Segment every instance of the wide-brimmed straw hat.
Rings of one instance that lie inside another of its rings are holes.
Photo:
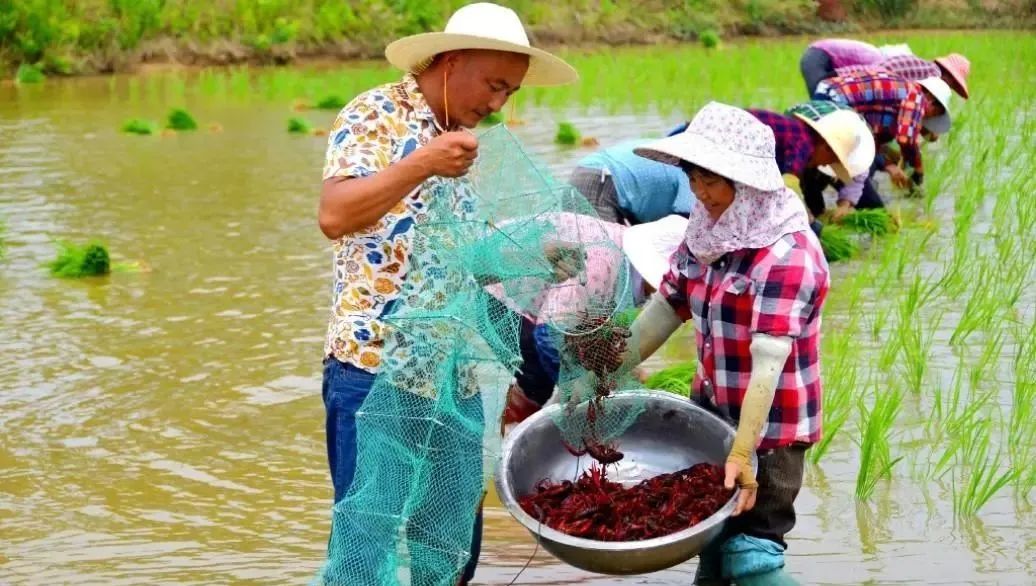
[[[950,113],[950,103],[952,91],[947,83],[940,78],[936,77],[921,79],[918,83],[926,89],[942,106],[945,112],[941,115],[937,117],[929,118],[924,119],[923,126],[936,135],[941,135],[947,133],[950,129],[952,120]]]
[[[460,7],[450,18],[443,32],[423,33],[402,38],[388,45],[385,52],[387,60],[396,67],[405,71],[415,73],[425,68],[434,56],[449,51],[479,49],[525,54],[530,57],[529,67],[522,84],[528,86],[551,86],[571,83],[578,79],[578,73],[565,61],[545,51],[531,47],[525,30],[518,16],[513,10],[493,3],[479,2]]]
[[[677,165],[683,160],[710,171],[737,183],[741,183],[763,191],[774,191],[784,187],[783,179],[775,159],[775,138],[772,130],[745,110],[717,102],[710,102],[695,115],[684,132],[654,142],[634,150],[640,156],[668,164]]]
[[[680,215],[669,215],[659,220],[626,228],[623,234],[622,244],[623,250],[633,267],[647,283],[657,290],[670,267],[670,259],[683,240],[689,219]]]
[[[957,53],[952,53],[943,57],[936,58],[934,61],[938,66],[952,78],[957,86],[954,90],[964,99],[968,99],[969,95],[969,91],[967,85],[967,79],[970,73],[970,61],[962,55]]]
[[[862,117],[849,107],[830,101],[821,101],[817,100],[797,105],[789,109],[786,113],[801,120],[815,131],[830,146],[839,162],[830,165],[831,170],[837,178],[847,184],[851,182],[852,178],[867,171],[873,162],[875,154],[875,144],[870,129]]]

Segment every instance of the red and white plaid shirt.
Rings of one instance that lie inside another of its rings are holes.
[[[792,337],[792,349],[778,383],[774,400],[758,449],[763,450],[787,446],[800,442],[812,444],[821,438],[821,389],[819,351],[821,310],[830,285],[828,266],[819,243],[812,231],[790,233],[766,248],[740,250],[726,255],[710,266],[701,265],[683,244],[673,256],[670,270],[659,289],[683,320],[693,318],[696,331],[698,366],[692,390],[696,400],[734,422],[738,421],[752,366],[750,348],[752,333]]]
[[[941,70],[935,63],[913,55],[897,55],[888,58],[881,62],[867,65],[856,65],[836,68],[835,73],[838,77],[885,72],[913,81],[918,81],[928,78],[941,76]]]

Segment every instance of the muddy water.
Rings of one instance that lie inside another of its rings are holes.
[[[116,132],[125,118],[138,115],[160,116],[180,98],[134,92],[130,78],[53,81],[40,88],[0,87],[0,215],[7,224],[7,255],[0,263],[0,573],[0,584],[268,584],[302,583],[312,576],[322,559],[331,493],[324,456],[319,364],[328,292],[328,247],[315,226],[316,197],[324,140],[285,134],[288,103],[257,100],[243,105],[189,95],[186,100],[204,127],[196,133],[167,137],[131,137]],[[789,569],[806,583],[1025,584],[1036,571],[1032,511],[1008,498],[997,498],[974,525],[955,525],[944,506],[927,506],[927,499],[945,500],[946,494],[927,494],[906,480],[880,491],[873,505],[857,505],[851,496],[856,469],[847,444],[831,451],[823,470],[812,470],[799,501],[801,516],[791,544]],[[118,260],[142,260],[152,271],[74,282],[51,279],[40,264],[54,256],[54,239],[83,240],[101,234]],[[476,582],[508,585],[534,550],[533,541],[496,506],[488,514],[484,557]],[[574,570],[539,551],[517,584],[689,584],[694,563],[649,576],[622,578],[595,576]],[[601,142],[665,131],[677,118],[649,115],[602,118],[584,114],[570,117],[578,126],[593,127]],[[515,131],[562,173],[585,151],[560,151],[551,145],[553,118],[548,112],[526,112],[527,125]]]

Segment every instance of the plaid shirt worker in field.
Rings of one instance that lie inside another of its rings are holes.
[[[836,68],[835,73],[837,77],[871,74],[876,73],[888,73],[899,76],[905,79],[915,81],[931,77],[937,77],[941,76],[939,67],[933,62],[913,55],[896,55],[877,63],[866,65],[855,65]]]
[[[636,150],[639,155],[679,167],[687,175],[697,201],[691,211],[683,242],[671,259],[670,271],[631,327],[633,361],[647,359],[687,319],[695,321],[698,367],[691,391],[691,399],[738,426],[726,463],[725,484],[732,488],[736,482],[742,489],[734,512],[721,537],[702,552],[694,584],[781,585],[795,582],[784,571],[785,536],[795,524],[794,501],[801,487],[806,449],[821,437],[821,390],[819,356],[820,315],[829,286],[828,267],[801,200],[786,185],[776,162],[774,132],[746,110],[711,102],[695,115],[685,131]],[[758,473],[750,465],[753,452],[758,456]]]
[[[934,77],[943,79],[955,93],[965,100],[969,97],[967,78],[970,72],[970,62],[962,55],[954,53],[931,61],[912,55],[895,55],[877,63],[840,67],[835,70],[835,76],[839,77],[881,73],[889,73],[911,81],[917,81]]]
[[[849,107],[830,101],[813,101],[794,106],[784,114],[758,109],[748,109],[749,113],[773,131],[776,143],[776,161],[781,173],[794,177],[806,204],[811,211],[824,208],[823,190],[827,186],[813,179],[824,174],[818,169],[828,164],[841,182],[838,195],[839,205],[835,212],[835,220],[853,207],[881,207],[881,199],[871,190],[866,189],[866,177],[873,162],[875,150],[873,138],[865,121]]]
[[[827,264],[820,249],[812,245],[813,233],[800,232],[786,235],[768,247],[733,251],[711,265],[700,263],[684,244],[673,257],[673,268],[660,289],[682,321],[694,319],[699,367],[691,389],[695,400],[732,421],[738,421],[752,367],[752,333],[792,338],[791,352],[784,366],[758,447],[763,450],[815,443],[820,439],[821,426],[820,415],[819,311],[827,292]]]
[[[852,108],[861,115],[871,128],[876,145],[894,141],[899,145],[904,161],[913,168],[913,176],[909,178],[898,166],[890,164],[884,166],[895,185],[905,189],[912,182],[919,187],[922,183],[924,170],[920,147],[921,130],[926,129],[937,136],[949,131],[950,119],[947,111],[949,86],[937,78],[928,78],[917,83],[888,73],[874,73],[855,76],[835,77],[822,81],[817,87],[814,99],[834,101]],[[933,89],[940,97],[933,95]]]

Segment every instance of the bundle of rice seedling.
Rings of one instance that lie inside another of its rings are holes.
[[[111,270],[111,263],[109,253],[104,245],[95,241],[82,246],[62,241],[57,243],[60,248],[57,258],[49,263],[49,269],[53,275],[65,278],[75,278],[108,274]]]
[[[696,361],[691,361],[686,363],[675,365],[661,370],[653,374],[646,379],[644,384],[646,388],[667,391],[686,396],[689,395],[691,383],[696,371]]]
[[[825,225],[821,232],[819,239],[826,257],[829,262],[836,262],[848,259],[854,256],[858,251],[858,246],[851,234],[841,227],[833,225]]]
[[[194,118],[185,109],[172,109],[168,115],[166,127],[173,130],[180,131],[196,130],[198,126]]]
[[[157,124],[149,120],[137,118],[126,120],[121,128],[123,132],[141,135],[151,135],[157,131]]]
[[[296,117],[291,117],[288,122],[288,132],[293,133],[306,134],[310,134],[313,129],[312,125],[304,118]]]
[[[329,95],[318,101],[315,106],[317,109],[332,110],[340,110],[345,106],[347,102],[339,96],[333,95]]]
[[[567,122],[563,122],[559,124],[555,138],[555,142],[560,145],[576,145],[580,139],[580,135],[572,123]]]
[[[844,216],[839,223],[855,231],[859,232],[868,233],[877,236],[883,236],[894,230],[895,225],[893,219],[886,209],[869,209],[857,210]]]

